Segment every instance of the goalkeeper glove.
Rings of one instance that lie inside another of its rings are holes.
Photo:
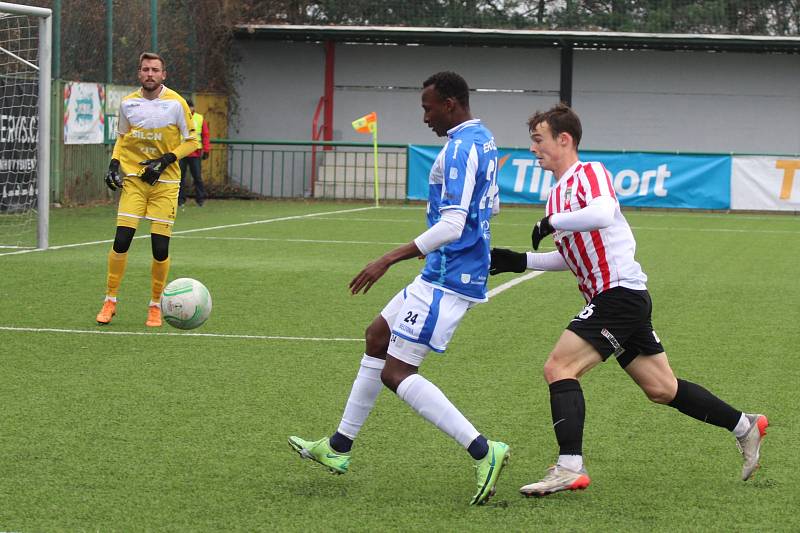
[[[515,272],[519,273],[524,272],[527,268],[527,257],[526,253],[519,253],[508,249],[496,248],[492,248],[491,253],[491,262],[489,271],[490,275],[496,275],[505,272]]]
[[[209,152],[204,152],[202,155],[202,160],[205,160],[209,158]]]
[[[542,239],[546,236],[551,234],[555,231],[549,220],[550,216],[546,216],[536,223],[536,224],[533,228],[531,236],[533,249],[537,250]]]
[[[108,171],[105,177],[105,182],[110,190],[114,191],[123,187],[123,180],[119,173],[120,165],[120,161],[116,159],[112,159],[110,162]]]
[[[178,158],[171,152],[165,154],[159,158],[155,159],[150,159],[140,162],[141,165],[145,165],[139,175],[141,179],[151,185],[155,185],[163,171],[171,164],[175,162]]]

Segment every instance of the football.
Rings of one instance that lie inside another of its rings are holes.
[[[163,319],[173,327],[185,330],[194,329],[206,322],[212,309],[212,301],[209,291],[201,282],[190,278],[180,278],[172,281],[164,289],[161,299],[161,307]]]

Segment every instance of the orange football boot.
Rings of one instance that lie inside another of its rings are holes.
[[[156,305],[152,305],[148,307],[148,314],[146,324],[146,326],[151,327],[158,327],[162,326],[162,316],[160,306]]]
[[[96,320],[99,325],[106,325],[111,322],[112,318],[115,314],[116,306],[116,302],[109,300],[105,300],[102,307],[100,311],[96,316]]]

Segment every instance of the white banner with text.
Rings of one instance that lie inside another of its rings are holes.
[[[800,211],[800,157],[778,156],[733,156],[731,179],[731,209],[735,210]]]

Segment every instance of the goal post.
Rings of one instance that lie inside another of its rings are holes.
[[[29,222],[34,216],[36,220],[36,248],[44,249],[48,248],[49,232],[50,181],[50,140],[52,33],[52,13],[50,9],[4,2],[0,2],[0,76],[2,80],[0,131],[0,176],[5,176],[0,199],[0,217],[12,217],[13,221],[5,226],[12,229],[3,233],[4,225],[0,220],[0,248],[22,242]],[[36,113],[25,115],[25,105]],[[35,41],[36,50],[30,49],[33,45],[24,41]],[[35,96],[35,104],[31,102]]]

